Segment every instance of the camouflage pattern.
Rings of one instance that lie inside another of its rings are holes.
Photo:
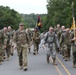
[[[4,32],[0,31],[0,65],[2,60],[3,60],[3,52],[4,54],[3,46],[2,48],[4,38],[3,33]]]
[[[28,44],[28,48],[30,54],[31,42],[32,44],[32,37],[31,39],[32,35],[31,37],[31,31],[28,29],[26,29],[26,33],[29,37],[28,40],[29,38],[28,42],[29,40]]]
[[[14,40],[13,42],[14,32],[16,31],[12,30],[10,31],[8,31],[8,33],[10,36],[10,54],[13,55],[14,47]]]
[[[73,41],[71,41],[72,50],[73,60],[73,67],[76,68],[76,43],[74,39]],[[71,34],[71,39],[75,38],[74,37],[74,31],[72,31]]]
[[[56,28],[55,31],[56,35],[57,33],[58,40],[60,40],[61,30],[61,29]]]
[[[64,59],[65,57],[65,60],[68,60],[70,57],[71,43],[70,39],[71,41],[70,33],[63,33],[60,38],[60,44],[62,48],[62,54]]]
[[[4,33],[4,47],[6,44],[5,52],[6,50],[7,60],[8,60],[10,56],[10,47],[11,49],[10,44],[10,34],[11,33],[8,32]]]
[[[34,54],[37,54],[38,52],[40,40],[40,32],[39,31],[35,32],[34,30],[33,34],[33,38],[34,50]]]
[[[51,33],[49,32],[48,31],[45,39],[45,41],[48,45],[47,58],[47,62],[49,62],[49,58],[51,54],[54,64],[55,63],[56,57],[56,46],[58,49],[59,46],[58,39],[54,32]]]
[[[14,39],[16,41],[17,45],[17,50],[19,58],[19,65],[25,69],[26,67],[27,69],[27,62],[28,64],[27,57],[27,52],[28,44],[29,40],[28,42],[29,38],[28,40],[29,36],[25,33],[27,32],[24,30],[17,30],[15,34]]]

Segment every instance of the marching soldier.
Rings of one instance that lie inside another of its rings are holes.
[[[56,47],[59,48],[59,45],[57,36],[53,30],[52,26],[51,28],[50,26],[49,30],[46,35],[45,40],[45,41],[48,45],[49,50],[47,52],[47,63],[49,63],[49,59],[50,55],[52,55],[53,63],[53,65],[56,65]]]
[[[29,37],[26,33],[25,29],[24,28],[24,24],[22,23],[19,24],[19,29],[17,30],[15,34],[14,39],[17,45],[17,49],[19,60],[19,65],[21,69],[23,68],[25,72],[27,69],[27,62],[28,64],[27,55],[27,51],[29,39]]]
[[[38,54],[39,45],[40,41],[40,32],[39,32],[37,27],[35,27],[34,30],[32,40],[33,38],[34,50],[34,54],[33,52],[34,55]]]
[[[11,28],[11,26],[8,26],[8,32],[6,33],[8,33],[10,37],[9,36],[10,40],[10,54],[13,55],[14,47],[13,40],[14,32]]]
[[[74,35],[74,29],[71,33],[71,43],[72,49],[73,61],[73,68],[76,68],[76,37]],[[76,29],[75,30],[76,32]]]
[[[62,45],[63,49],[63,58],[66,60],[64,61],[70,60],[70,56],[71,46],[71,40],[70,42],[71,38],[69,31],[69,28],[67,28],[65,33],[62,34],[60,38],[60,45]]]
[[[4,33],[3,31],[4,37],[4,49],[6,52],[7,58],[7,62],[9,60],[10,54],[10,33],[9,35],[7,27],[4,27]]]

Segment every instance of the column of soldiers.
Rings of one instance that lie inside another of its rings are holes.
[[[56,52],[62,54],[63,59],[66,61],[70,61],[71,53],[71,48],[72,46],[72,50],[73,62],[73,67],[76,68],[76,37],[74,37],[74,31],[76,30],[72,30],[71,32],[70,28],[66,28],[66,30],[64,24],[60,29],[60,24],[57,24],[57,27],[55,29],[52,27],[50,27],[48,32],[46,33],[45,38],[45,43],[49,44],[48,45],[48,49],[49,48],[47,52],[47,63],[49,63],[49,58],[51,54],[53,60],[53,64],[56,65],[55,59],[56,61],[56,55],[55,56],[52,54],[56,54],[54,52]]]
[[[27,51],[28,49],[30,54],[31,42],[31,40],[33,45],[34,43],[34,48],[33,53],[34,55],[38,54],[40,39],[40,33],[37,27],[35,27],[33,32],[32,35],[32,37],[30,32],[27,28],[25,31],[24,26],[24,24],[22,23],[19,24],[19,29],[17,31],[13,31],[9,25],[8,28],[6,27],[3,28],[3,30],[0,30],[0,65],[6,56],[7,60],[9,60],[11,54],[12,56],[14,52],[13,53],[14,49],[14,43],[13,43],[14,41],[17,45],[17,51],[19,59],[19,65],[21,69],[23,68],[25,72],[28,68],[28,62],[27,55]],[[62,26],[61,29],[59,24],[57,24],[57,28],[55,29],[52,27],[49,28],[49,30],[46,35],[44,39],[45,39],[45,43],[49,44],[48,45],[49,51],[48,49],[46,56],[47,54],[47,61],[49,64],[49,59],[50,55],[52,55],[53,63],[53,65],[56,65],[56,52],[59,53],[61,53],[63,57],[64,60],[66,61],[70,60],[70,56],[71,48],[72,45],[73,55],[73,67],[76,68],[76,46],[75,42],[76,38],[74,36],[74,31],[70,32],[70,29],[68,28],[65,29],[65,26]]]
[[[66,28],[65,30],[65,26],[62,26],[57,32],[57,29],[59,28],[55,29],[56,34],[57,34],[60,46],[60,53],[62,54],[63,58],[65,61],[69,61],[70,59],[71,54],[70,56],[71,53],[71,46],[72,48],[73,61],[73,67],[76,68],[76,50],[75,46],[76,48],[75,42],[76,38],[74,36],[74,30],[71,31],[70,28]],[[60,27],[59,23],[57,26],[57,28],[59,26]],[[75,33],[76,33],[76,32],[75,31]]]
[[[3,62],[6,57],[7,61],[9,60],[12,50],[11,52],[11,49],[12,46],[11,39],[13,40],[13,33],[14,35],[13,31],[9,25],[7,29],[7,27],[5,27],[1,30],[0,31],[0,49],[1,47],[0,52],[0,65],[2,62],[2,60]]]

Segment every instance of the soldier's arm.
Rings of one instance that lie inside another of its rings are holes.
[[[55,43],[58,48],[60,47],[57,35],[55,33]]]
[[[60,47],[62,45],[63,41],[63,35],[61,33],[60,40]]]
[[[17,42],[17,30],[14,34],[13,39],[16,44]]]

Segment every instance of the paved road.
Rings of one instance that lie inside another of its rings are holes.
[[[72,58],[70,61],[66,62],[63,60],[61,55],[59,54],[57,54],[57,59],[56,63],[57,61],[57,66],[52,65],[52,61],[50,56],[50,64],[47,64],[46,59],[46,50],[42,49],[40,49],[39,52],[39,54],[35,56],[34,54],[33,56],[33,52],[32,49],[30,55],[28,52],[28,69],[29,70],[25,71],[19,69],[18,60],[17,53],[15,49],[14,56],[11,56],[10,61],[6,61],[6,59],[2,64],[1,66],[0,64],[0,75],[76,75],[76,69],[74,68],[72,68]]]

